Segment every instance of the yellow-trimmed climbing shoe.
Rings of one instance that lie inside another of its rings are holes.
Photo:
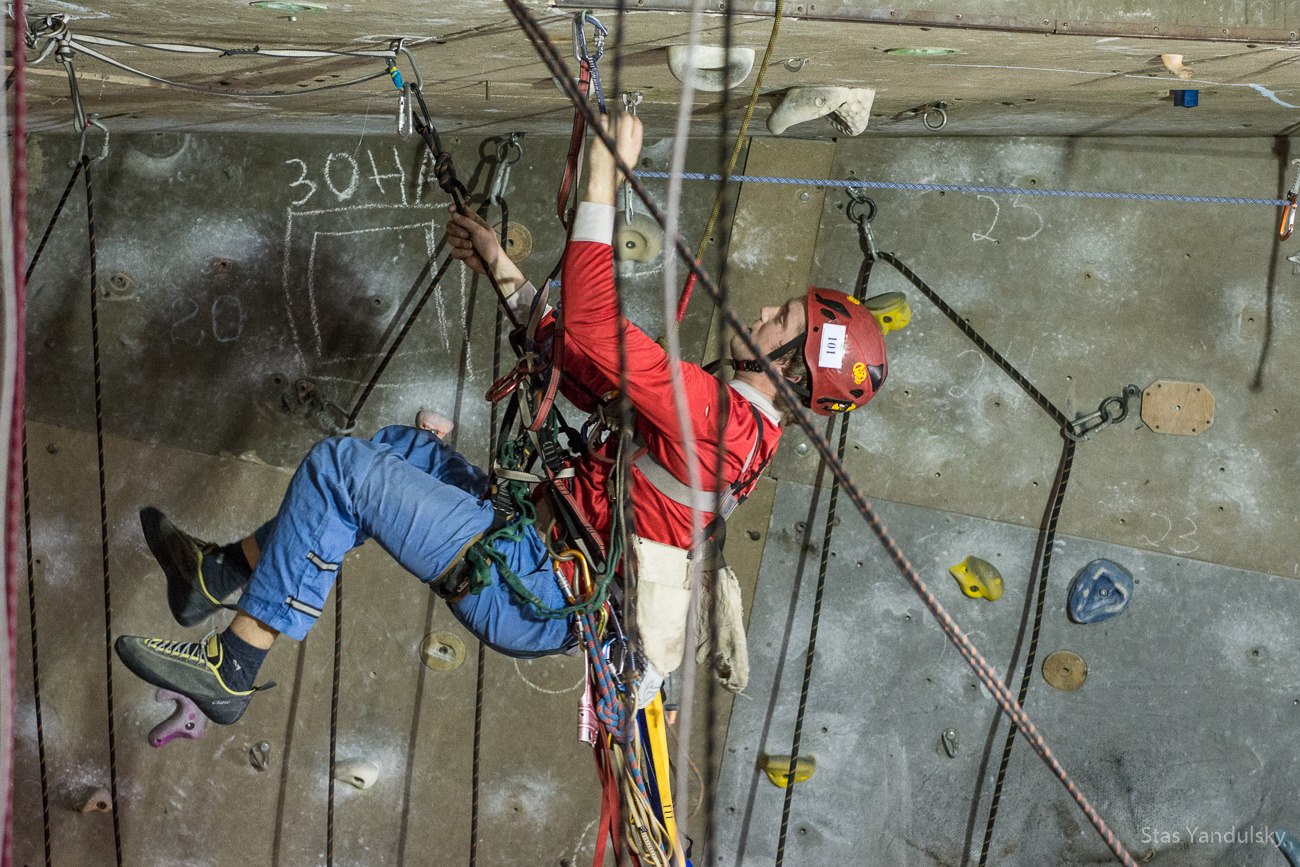
[[[208,590],[203,577],[203,563],[206,558],[220,558],[224,556],[219,546],[193,537],[178,528],[160,511],[153,507],[146,507],[139,512],[144,537],[153,556],[162,568],[167,580],[167,594],[169,606],[175,620],[182,626],[195,625],[226,606]]]
[[[241,692],[228,688],[219,670],[223,660],[223,650],[218,636],[214,633],[201,642],[185,642],[135,636],[119,636],[115,643],[116,653],[129,670],[147,682],[190,698],[211,721],[224,725],[232,724],[242,716],[254,694],[274,686],[274,681]]]

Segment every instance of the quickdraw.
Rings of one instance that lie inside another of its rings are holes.
[[[1284,197],[1287,203],[1283,208],[1281,223],[1279,229],[1279,238],[1286,241],[1293,234],[1297,215],[1298,197],[1300,197],[1300,159],[1296,159],[1291,162],[1297,169],[1295,177],[1288,191]]]

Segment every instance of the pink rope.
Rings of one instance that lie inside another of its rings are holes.
[[[20,517],[22,513],[22,442],[25,412],[25,309],[26,173],[25,36],[25,0],[13,0],[13,93],[14,133],[13,138],[12,239],[14,282],[14,312],[15,370],[6,498],[6,561],[4,565],[7,614],[5,634],[8,656],[8,691],[4,698],[5,727],[10,735],[4,739],[3,749],[9,773],[4,782],[5,817],[0,864],[9,867],[12,863],[13,825],[13,777],[15,706],[16,689],[18,553],[20,545]]]

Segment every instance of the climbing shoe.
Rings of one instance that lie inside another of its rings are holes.
[[[200,622],[223,607],[232,608],[221,601],[226,595],[246,584],[251,574],[242,554],[237,551],[238,545],[223,547],[194,538],[178,528],[158,508],[146,507],[140,511],[141,526],[149,549],[163,570],[167,580],[168,604],[175,619],[181,626],[190,626]]]
[[[214,633],[201,642],[184,642],[134,636],[119,636],[115,643],[116,653],[129,670],[150,684],[167,689],[190,698],[209,719],[218,724],[227,725],[235,723],[243,714],[255,692],[274,687],[274,681],[246,690],[231,690],[220,672],[225,659],[220,637]]]

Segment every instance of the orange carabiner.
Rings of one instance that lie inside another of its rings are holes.
[[[1279,236],[1281,240],[1286,240],[1291,236],[1294,230],[1295,226],[1297,211],[1297,193],[1289,192],[1286,197],[1287,203],[1284,207],[1279,232]]]

